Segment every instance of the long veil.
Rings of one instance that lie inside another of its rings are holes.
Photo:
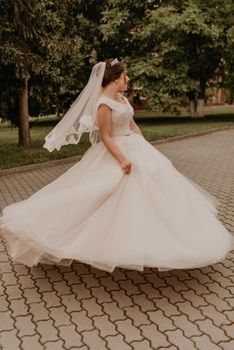
[[[55,149],[60,150],[61,146],[71,144],[77,144],[80,140],[81,136],[84,132],[88,132],[91,144],[98,142],[100,135],[98,127],[96,123],[96,103],[102,89],[102,82],[105,70],[106,64],[105,62],[98,62],[93,68],[87,84],[60,121],[45,138],[45,142],[43,146],[51,152]]]

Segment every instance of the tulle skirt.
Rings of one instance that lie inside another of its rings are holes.
[[[61,176],[25,200],[7,206],[3,211],[0,221],[1,233],[7,245],[9,254],[12,260],[30,266],[40,263],[68,265],[75,259],[111,273],[117,266],[141,271],[146,267],[155,267],[162,270],[196,268],[212,264],[224,259],[228,252],[234,249],[234,238],[218,219],[218,200],[176,169],[170,160],[138,134],[133,134],[128,136],[115,136],[114,140],[122,151],[132,163],[131,174],[125,175],[119,164],[106,148],[102,142],[92,145],[80,160]]]

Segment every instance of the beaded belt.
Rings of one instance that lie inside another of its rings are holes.
[[[111,136],[129,136],[135,133],[134,132],[132,129],[131,131],[120,134],[114,134]]]

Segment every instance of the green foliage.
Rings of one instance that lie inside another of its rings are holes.
[[[219,83],[228,78],[223,72],[229,72],[231,67],[227,53],[233,43],[232,27],[233,13],[232,1],[228,0],[224,3],[219,0],[214,0],[211,7],[207,2],[199,0],[185,0],[179,1],[171,0],[142,2],[138,1],[131,2],[122,0],[114,1],[109,0],[109,9],[104,13],[102,29],[104,37],[110,45],[116,42],[121,46],[121,54],[129,66],[129,71],[132,75],[132,82],[140,87],[150,98],[151,106],[162,105],[166,109],[170,107],[176,108],[185,102],[184,96],[191,98],[204,98],[206,89],[211,84]]]

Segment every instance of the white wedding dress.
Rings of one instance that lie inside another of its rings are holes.
[[[89,264],[100,269],[112,272],[117,266],[132,269],[142,270],[146,267],[155,267],[162,270],[195,268],[212,264],[224,259],[228,252],[234,249],[234,238],[217,218],[217,211],[218,200],[174,168],[172,162],[142,137],[130,130],[130,121],[133,116],[133,110],[126,97],[123,104],[101,95],[96,104],[106,103],[112,109],[113,139],[132,164],[132,169],[129,175],[125,175],[118,162],[107,149],[102,141],[92,145],[78,162],[61,176],[25,200],[6,206],[0,219],[1,233],[6,242],[10,256],[14,261],[31,266],[41,263],[68,265],[72,263],[73,259]]]

